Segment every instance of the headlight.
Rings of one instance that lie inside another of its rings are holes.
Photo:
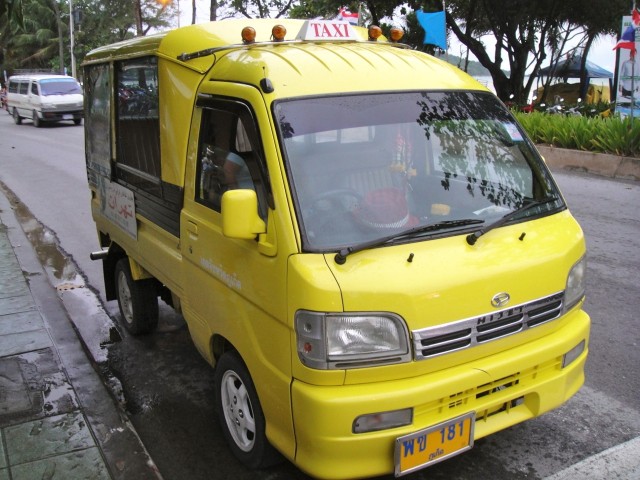
[[[297,346],[299,357],[304,364],[312,368],[323,369],[338,369],[371,366],[409,361],[408,333],[404,321],[396,315],[381,313],[332,314],[306,311],[298,311],[295,318],[295,326],[297,337]]]
[[[567,311],[577,304],[585,295],[586,265],[586,258],[584,257],[574,265],[570,271],[567,280],[565,291],[565,297],[564,301],[565,305],[565,311]]]

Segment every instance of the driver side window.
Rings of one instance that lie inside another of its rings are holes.
[[[221,198],[226,191],[234,189],[254,189],[258,195],[261,217],[266,215],[264,184],[261,165],[261,149],[255,134],[256,130],[250,115],[245,115],[237,109],[228,109],[203,107],[198,152],[196,201],[216,211],[221,212]]]

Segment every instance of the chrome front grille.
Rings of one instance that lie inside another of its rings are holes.
[[[78,105],[78,104],[74,102],[75,103],[59,104],[55,105],[49,110],[54,111],[67,111],[80,110],[82,109],[82,105]]]
[[[559,318],[562,312],[564,292],[560,292],[550,296],[510,308],[455,322],[445,325],[416,330],[412,332],[416,360],[421,360],[468,348],[511,335]]]

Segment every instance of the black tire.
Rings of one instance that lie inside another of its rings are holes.
[[[115,284],[118,303],[124,326],[131,335],[139,335],[151,332],[157,327],[159,312],[156,283],[153,279],[133,281],[128,258],[124,257],[117,262],[115,270]]]
[[[40,128],[42,123],[39,118],[37,113],[34,109],[32,116],[32,119],[34,127],[39,128]]]
[[[20,116],[16,107],[14,107],[13,110],[13,118],[16,125],[21,125],[22,121],[22,119]]]
[[[77,125],[81,125],[82,121],[82,119],[80,118],[75,118],[73,121],[74,125],[79,126]]]
[[[215,373],[215,404],[220,424],[226,440],[235,456],[247,467],[255,469],[265,468],[281,462],[283,458],[271,445],[265,435],[265,418],[251,377],[243,361],[236,351],[228,351],[223,354],[217,363]]]

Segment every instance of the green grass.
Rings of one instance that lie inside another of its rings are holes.
[[[536,112],[528,113],[514,112],[514,114],[534,143],[550,145],[561,148],[581,150],[599,153],[607,153],[624,156],[635,157],[640,157],[640,118],[636,118],[632,123],[631,118],[608,117],[610,118],[578,116],[569,116]]]

